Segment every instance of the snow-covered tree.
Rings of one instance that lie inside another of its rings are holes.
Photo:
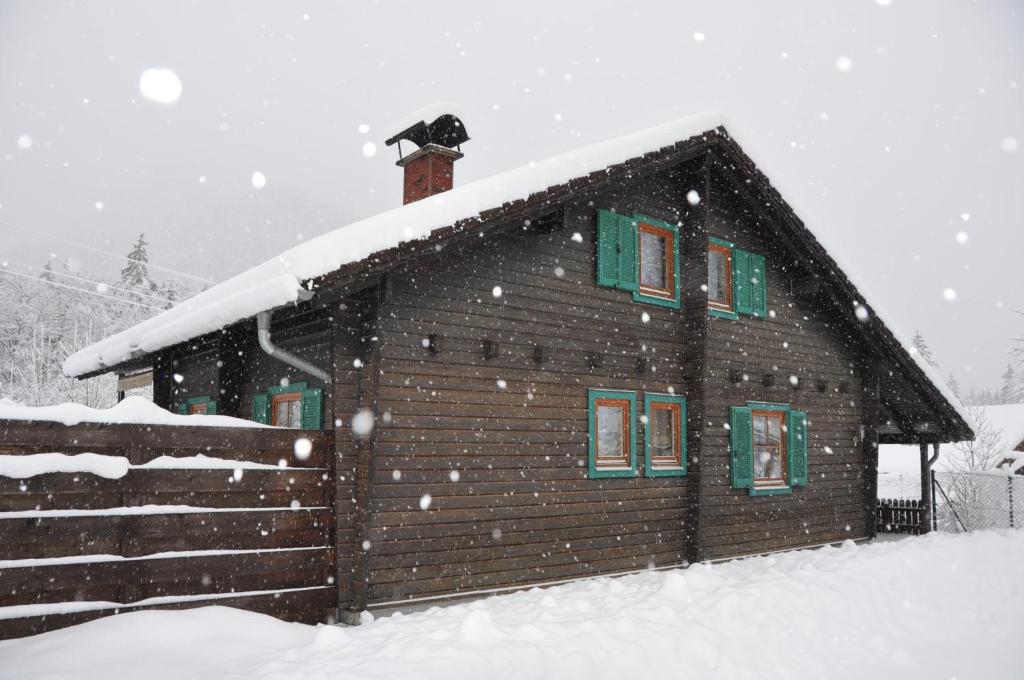
[[[933,367],[938,367],[938,363],[934,358],[925,340],[920,331],[916,331],[912,339],[912,346],[927,364]]]
[[[153,291],[157,290],[157,284],[150,279],[148,268],[149,257],[147,250],[148,242],[144,239],[145,234],[141,232],[127,257],[129,261],[121,271],[120,283],[122,287],[143,289]]]
[[[947,380],[947,384],[950,389],[957,398],[963,400],[961,393],[959,384],[954,375],[950,373]]]
[[[1008,364],[1005,371],[1002,376],[1003,383],[998,394],[998,403],[1003,404],[1008,404],[1015,403],[1017,394],[1017,389],[1015,373],[1011,364]]]
[[[988,416],[984,407],[972,406],[967,409],[974,422],[975,440],[956,443],[951,447],[948,462],[949,469],[954,472],[974,472],[993,469],[1002,459],[1004,452],[1001,447],[1002,431],[994,425]]]

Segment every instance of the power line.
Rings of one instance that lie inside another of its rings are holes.
[[[12,229],[34,234],[55,240],[93,252],[105,255],[130,262],[139,262],[128,257],[94,247],[90,246],[24,226],[10,223],[0,220],[0,226]],[[148,267],[164,272],[191,279],[202,283],[211,284],[217,284],[213,280],[183,272],[151,263],[146,263]]]
[[[49,272],[54,275],[82,281],[82,282],[95,284],[98,286],[103,286],[109,289],[121,291],[130,294],[149,298],[155,301],[173,304],[173,301],[162,297],[137,291],[117,285],[78,276],[61,271],[51,269]],[[7,262],[39,271],[46,272],[47,270],[43,267],[38,266],[12,260],[7,260]]]
[[[112,295],[105,295],[82,288],[78,288],[36,277],[32,277],[26,273],[22,273],[8,269],[0,269],[0,273],[11,275],[11,277],[18,277],[50,286],[55,286],[58,288],[64,288],[81,293],[85,293],[124,304],[129,304],[157,311],[164,311],[164,307],[157,307],[139,302],[134,302],[117,298]]]

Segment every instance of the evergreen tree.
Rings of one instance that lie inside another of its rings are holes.
[[[962,400],[959,383],[951,372],[947,380],[947,384],[950,389],[957,398]],[[973,391],[972,394],[973,397]]]
[[[51,281],[51,282],[55,280],[55,276],[51,262],[47,261],[39,277],[44,280]]]
[[[913,347],[927,364],[933,367],[938,367],[938,362],[935,360],[930,351],[925,340],[919,331],[915,331],[912,341],[912,345]]]
[[[1007,404],[1014,403],[1016,396],[1015,374],[1012,365],[1008,364],[1006,370],[1002,376],[1003,384],[998,395],[998,403],[1003,404]]]
[[[157,285],[149,278],[147,244],[144,238],[144,232],[140,234],[127,257],[129,261],[121,271],[120,283],[126,287],[146,288],[150,290],[156,290]]]

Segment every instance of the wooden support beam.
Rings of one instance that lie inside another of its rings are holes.
[[[878,427],[879,423],[879,404],[880,384],[877,363],[869,360],[864,362],[863,370],[864,374],[862,404],[863,431],[861,442],[864,465],[863,477],[864,483],[864,506],[866,526],[870,539],[876,536],[877,520],[878,451],[879,441]]]

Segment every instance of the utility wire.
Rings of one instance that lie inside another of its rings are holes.
[[[55,240],[93,252],[105,255],[130,262],[139,262],[126,256],[117,254],[94,247],[90,246],[24,226],[10,223],[0,220],[0,227],[4,227],[28,233],[34,234]],[[151,263],[146,263],[147,266],[157,270],[183,277],[207,284],[217,284],[212,280]]]
[[[173,301],[162,297],[137,291],[120,286],[79,276],[56,270],[49,270],[51,274],[101,286],[105,286],[106,288],[144,297],[149,298],[157,302],[173,304]],[[6,263],[11,263],[20,266],[44,272],[48,271],[44,267],[11,260],[7,260]]]
[[[141,307],[159,312],[165,311],[165,308],[156,307],[149,305],[102,294],[94,291],[56,282],[30,275],[20,273],[5,269],[0,269],[0,274],[15,276],[57,287],[68,289],[92,295],[102,298],[125,304]]]

